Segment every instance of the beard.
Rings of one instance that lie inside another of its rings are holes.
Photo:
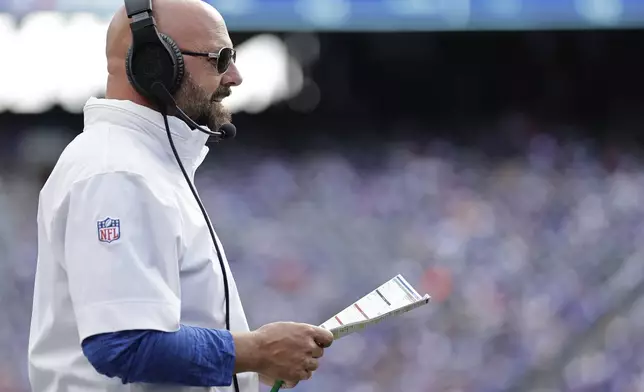
[[[231,122],[232,116],[231,112],[222,105],[219,101],[230,94],[230,87],[220,86],[214,93],[210,95],[200,88],[188,72],[186,73],[184,81],[176,94],[176,100],[177,104],[193,121],[202,126],[205,126],[213,131],[217,131],[224,124]]]

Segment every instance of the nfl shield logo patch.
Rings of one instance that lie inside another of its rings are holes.
[[[120,237],[120,219],[113,219],[109,217],[105,219],[97,222],[98,232],[98,238],[100,242],[110,243],[119,239]]]

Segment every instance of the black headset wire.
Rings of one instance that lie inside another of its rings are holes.
[[[165,127],[168,138],[173,154],[190,189],[203,215],[208,227],[217,255],[220,266],[222,271],[225,294],[225,319],[226,329],[230,331],[230,311],[229,288],[226,268],[213,226],[205,208],[178,154],[171,132],[166,112],[162,111],[161,113],[163,117]],[[233,373],[233,382],[235,390],[239,392],[239,387],[237,375]]]

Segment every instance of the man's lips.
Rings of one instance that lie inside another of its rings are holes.
[[[231,92],[228,92],[228,93],[221,95],[219,95],[214,98],[214,102],[220,102],[227,97],[231,95]]]

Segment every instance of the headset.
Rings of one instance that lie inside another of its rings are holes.
[[[167,135],[175,158],[207,224],[217,255],[221,268],[225,293],[225,319],[226,329],[230,331],[230,307],[228,279],[224,262],[215,233],[214,227],[199,196],[178,155],[171,133],[167,117],[169,113],[175,114],[194,129],[208,134],[220,140],[234,137],[236,133],[235,127],[231,124],[225,124],[218,130],[214,131],[202,128],[186,115],[177,105],[173,97],[182,84],[185,72],[184,58],[178,46],[172,38],[158,31],[152,12],[152,0],[125,0],[125,6],[132,34],[132,43],[127,53],[125,62],[126,72],[129,82],[138,93],[156,105],[163,117]],[[234,391],[239,392],[239,386],[237,376],[233,374]]]

